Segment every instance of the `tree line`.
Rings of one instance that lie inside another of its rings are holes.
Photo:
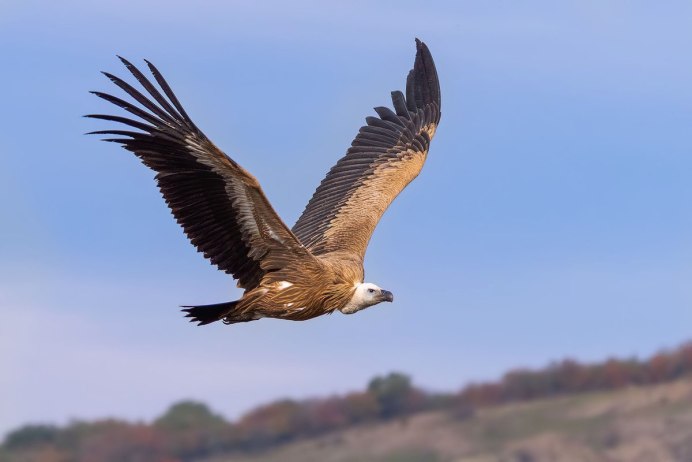
[[[431,393],[413,385],[409,376],[398,373],[373,378],[364,390],[336,396],[304,400],[281,400],[255,408],[234,422],[229,421],[199,402],[185,401],[174,404],[161,416],[150,423],[135,423],[112,419],[89,422],[74,422],[65,426],[43,425],[26,425],[9,433],[0,447],[0,460],[11,462],[37,461],[48,462],[143,462],[147,461],[184,462],[236,451],[256,451],[297,439],[315,436],[350,426],[391,419],[401,419],[419,412],[440,409],[448,410],[461,419],[472,416],[476,408],[574,393],[616,389],[636,385],[647,385],[671,381],[692,373],[692,341],[673,350],[658,353],[647,359],[610,359],[602,363],[586,364],[567,359],[537,370],[519,369],[508,372],[498,381],[469,384],[456,393]]]

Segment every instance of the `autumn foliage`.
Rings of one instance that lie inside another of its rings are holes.
[[[37,461],[46,462],[142,462],[153,461],[162,462],[191,461],[223,453],[256,451],[296,439],[310,437],[350,426],[389,419],[399,419],[421,411],[443,408],[462,418],[473,415],[475,408],[568,394],[661,383],[692,374],[692,342],[673,350],[659,353],[646,360],[628,359],[610,359],[602,363],[584,364],[569,359],[554,363],[540,370],[519,369],[508,372],[499,381],[466,385],[459,393],[432,394],[413,386],[408,376],[396,373],[372,379],[365,390],[337,396],[299,401],[286,399],[255,408],[234,422],[230,422],[201,403],[185,401],[174,404],[161,416],[151,423],[134,423],[111,419],[92,422],[75,422],[63,427],[48,425],[27,425],[8,434],[0,448],[0,460],[11,462]]]
[[[486,406],[553,396],[567,394],[601,390],[611,390],[636,385],[647,385],[671,381],[686,375],[692,374],[692,343],[687,343],[675,350],[658,353],[647,360],[627,359],[609,359],[605,362],[593,364],[583,364],[569,359],[554,363],[540,370],[516,369],[505,374],[500,381],[468,385],[460,392],[455,401],[462,406]]]

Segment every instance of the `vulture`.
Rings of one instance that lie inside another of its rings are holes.
[[[140,70],[124,58],[118,57],[142,88],[136,88],[114,74],[102,73],[130,97],[123,99],[101,92],[90,92],[126,111],[134,118],[104,114],[92,114],[84,116],[121,124],[125,127],[88,133],[108,136],[103,140],[118,143],[156,173],[155,179],[165,201],[192,244],[214,265],[234,278],[244,292],[240,299],[219,304],[182,307],[191,321],[203,325],[218,321],[228,324],[271,318],[306,320],[336,311],[352,314],[381,302],[393,302],[392,293],[364,280],[364,257],[369,240],[380,218],[394,199],[421,171],[441,115],[440,87],[435,66],[427,45],[416,38],[416,54],[413,69],[408,73],[405,92],[391,92],[393,108],[375,107],[376,116],[369,116],[344,156],[329,170],[292,229],[285,224],[269,202],[256,178],[209,140],[190,118],[167,82],[154,65],[144,60],[157,86]]]

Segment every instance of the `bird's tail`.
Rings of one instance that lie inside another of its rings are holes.
[[[183,306],[183,311],[187,313],[185,316],[191,318],[189,322],[197,322],[199,326],[209,324],[227,318],[232,319],[233,312],[239,301],[228,302],[208,305],[190,306]]]

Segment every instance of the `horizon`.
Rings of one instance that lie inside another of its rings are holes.
[[[427,390],[418,386],[414,378],[402,371],[391,371],[372,377],[358,389],[348,390],[344,393],[312,396],[295,399],[291,397],[281,397],[272,401],[261,403],[233,419],[228,418],[203,401],[184,399],[170,403],[161,413],[147,420],[132,421],[115,416],[108,416],[93,420],[74,420],[58,425],[47,423],[30,423],[11,429],[9,433],[22,432],[29,427],[47,425],[63,430],[70,426],[84,424],[93,425],[103,421],[112,421],[133,424],[155,425],[157,421],[180,405],[203,406],[209,415],[219,416],[228,425],[241,425],[246,421],[253,421],[253,417],[267,409],[285,402],[291,402],[305,407],[306,412],[316,404],[339,400],[348,408],[348,395],[373,392],[370,388],[377,382],[404,382],[408,391],[425,395],[429,401],[428,405],[408,409],[404,406],[398,410],[398,417],[416,413],[457,407],[463,402],[472,407],[483,408],[575,395],[611,391],[631,387],[651,387],[690,378],[690,367],[692,363],[692,341],[688,341],[674,347],[664,349],[647,358],[605,358],[600,361],[584,363],[567,358],[552,361],[538,368],[522,368],[507,370],[501,376],[489,381],[470,382],[455,390]],[[536,396],[522,396],[517,390],[527,393],[534,392]],[[383,420],[387,419],[374,413],[370,418]],[[359,422],[352,422],[344,425],[358,425]],[[582,372],[575,375],[575,369]],[[495,390],[494,394],[486,390]],[[440,405],[439,400],[446,404]]]
[[[484,2],[419,4],[413,2],[331,5],[308,1],[255,5],[210,1],[201,8],[178,2],[105,2],[97,6],[78,0],[56,5],[17,1],[0,6],[0,46],[8,71],[0,79],[7,93],[2,114],[0,192],[3,221],[0,267],[0,366],[13,373],[1,377],[0,435],[25,423],[56,423],[114,415],[147,421],[177,400],[199,399],[231,420],[258,404],[286,396],[295,398],[344,392],[361,386],[372,376],[398,369],[413,376],[419,386],[434,391],[490,379],[515,367],[537,367],[565,356],[586,362],[608,357],[647,356],[692,338],[692,212],[692,184],[685,175],[692,167],[692,62],[686,58],[692,39],[687,22],[692,6],[680,1],[658,8],[624,3],[570,2],[556,6],[543,0],[495,9]],[[154,184],[153,174],[129,152],[81,134],[110,125],[80,116],[111,110],[88,90],[118,92],[100,70],[134,81],[116,58],[117,53],[139,66],[146,57],[160,69],[194,122],[221,149],[257,177],[278,214],[291,226],[329,168],[341,157],[374,106],[391,105],[388,92],[403,88],[415,55],[414,36],[427,43],[436,62],[442,89],[442,118],[423,171],[390,206],[373,235],[365,261],[366,279],[392,291],[397,301],[349,316],[335,314],[304,322],[262,320],[244,325],[198,327],[187,323],[178,306],[228,301],[240,296],[234,282],[196,252],[173,219]]]

